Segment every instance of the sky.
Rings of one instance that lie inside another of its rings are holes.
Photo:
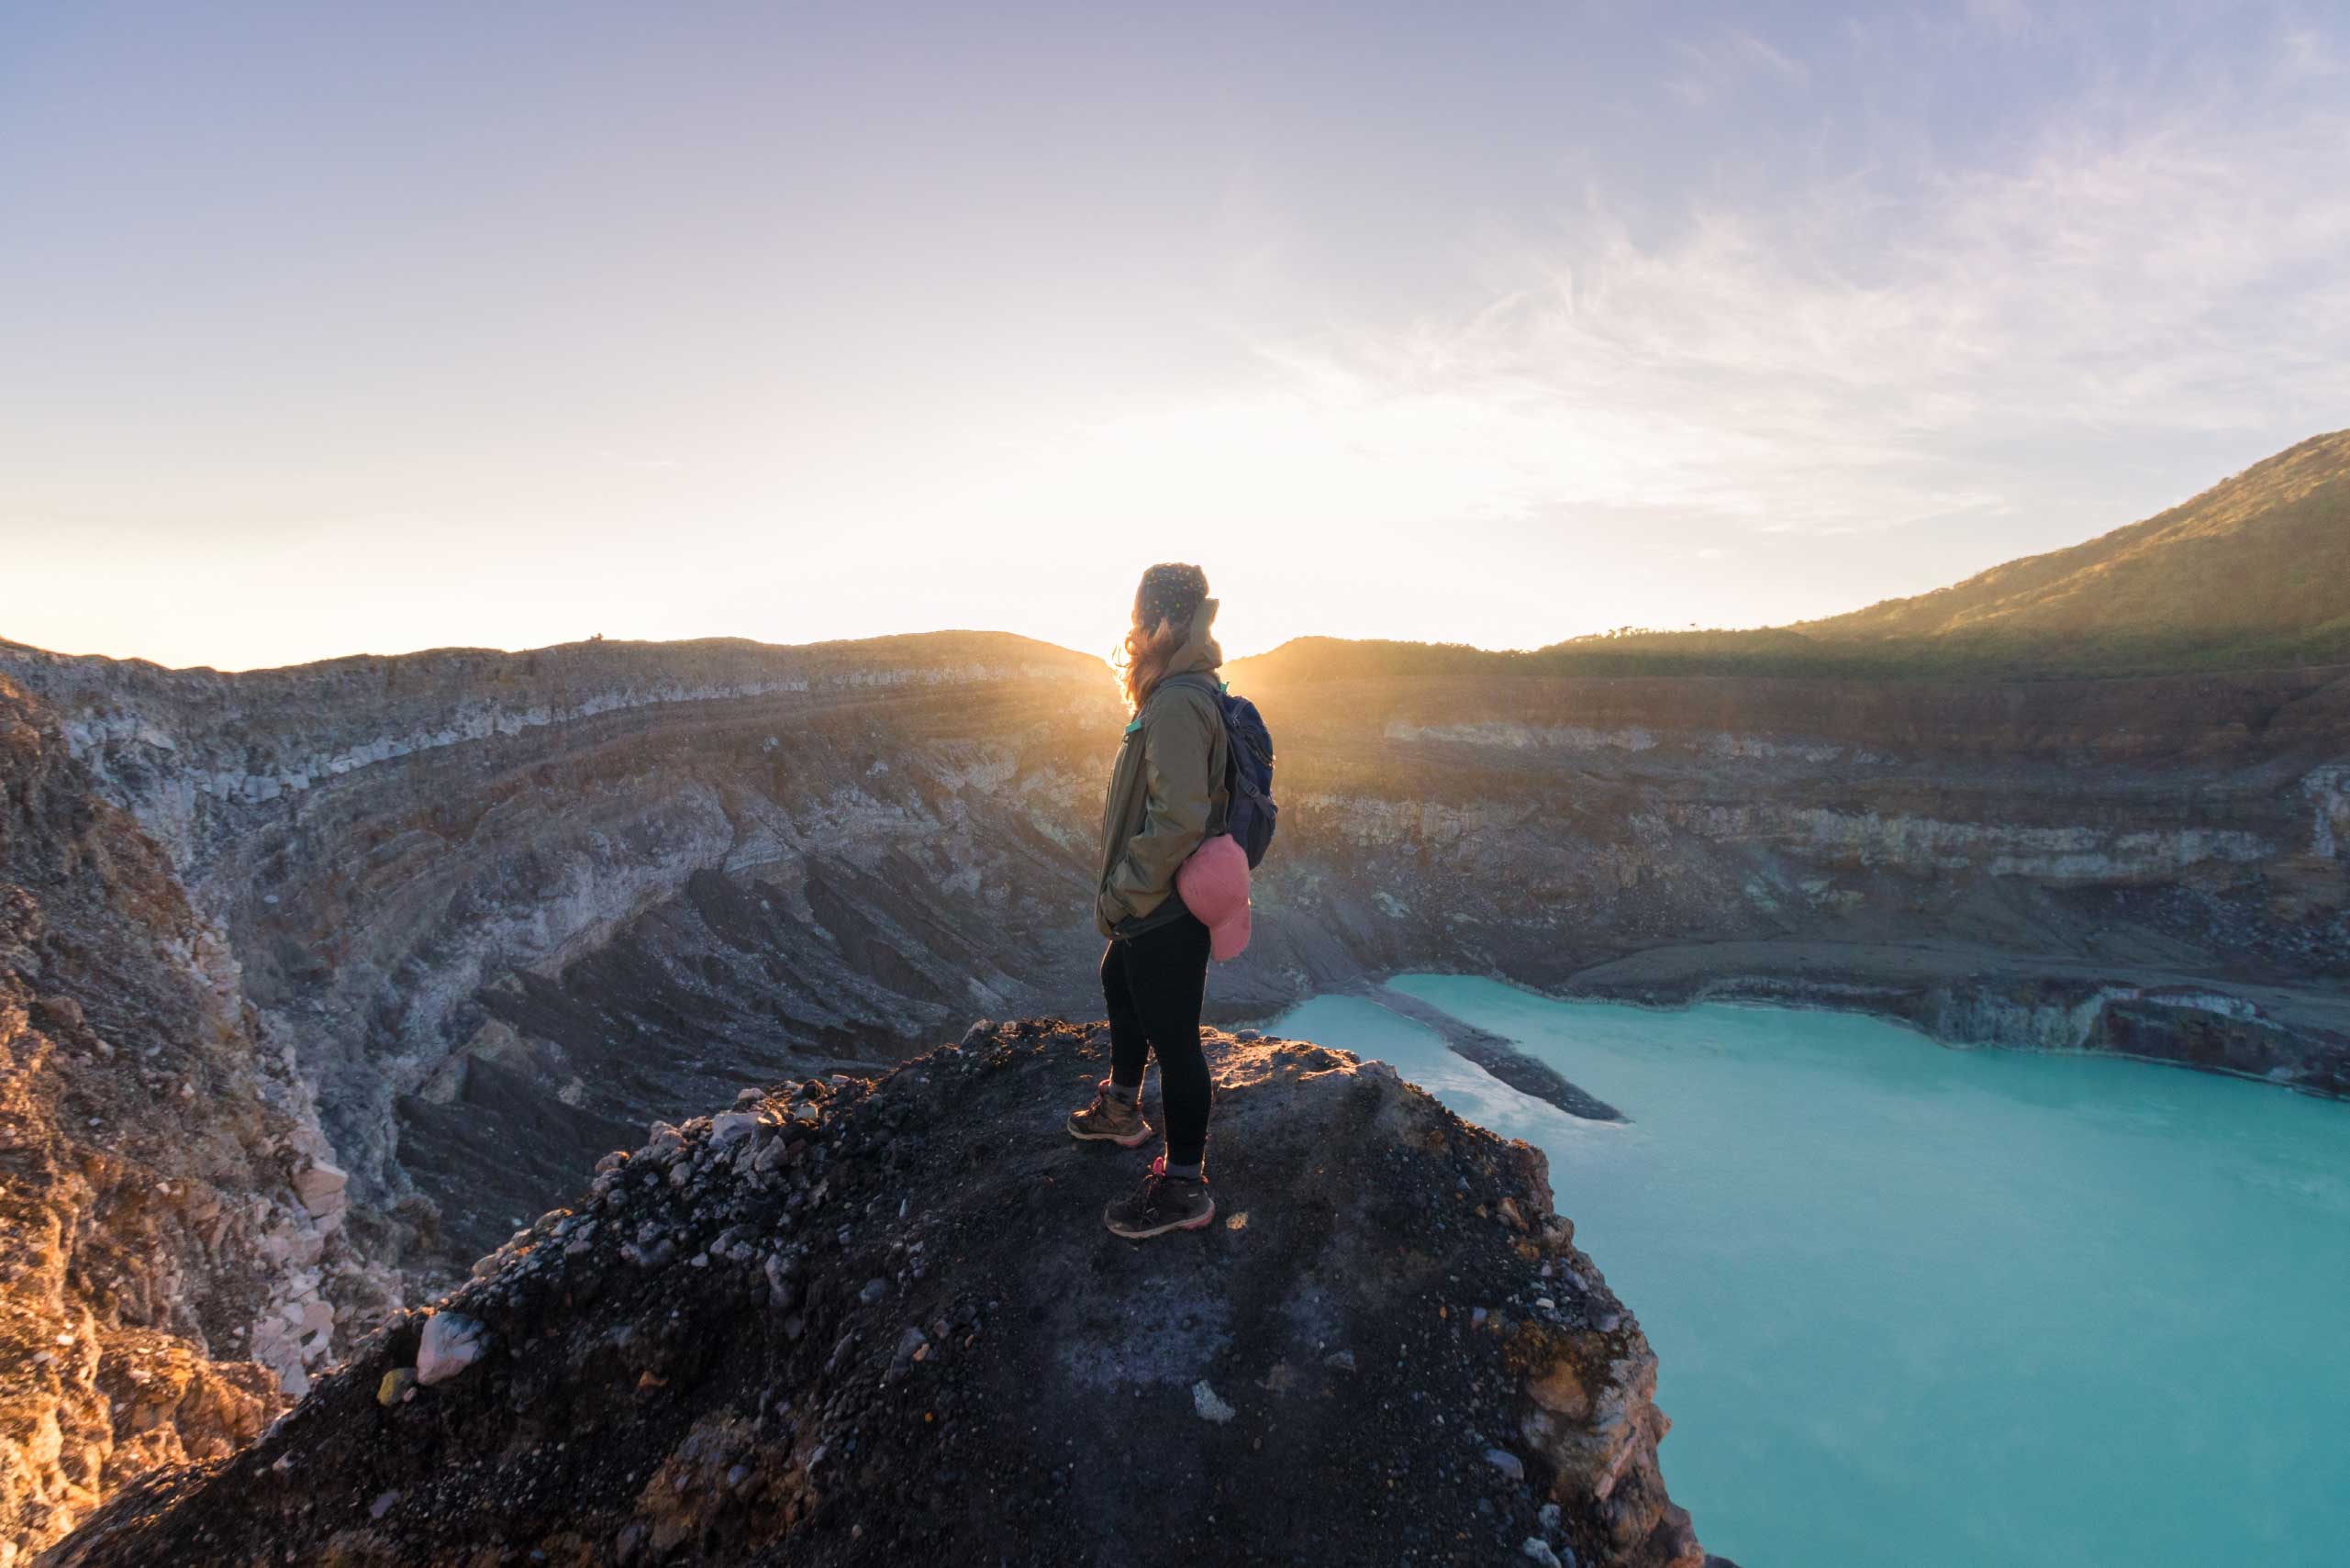
[[[2143,517],[2305,436],[2350,425],[2350,20],[2341,5],[2109,4],[1184,5],[271,4],[0,0],[0,637],[61,650],[238,668],[429,647],[726,635],[787,642],[947,628],[996,628],[1107,651],[1144,564],[1176,558],[1207,567],[1232,654],[1306,633],[1534,646],[1612,627],[1778,624],[1914,592]]]

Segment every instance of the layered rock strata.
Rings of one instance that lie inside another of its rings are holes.
[[[436,1229],[460,1267],[538,1208],[619,1130],[731,1092],[744,1078],[909,1046],[982,1015],[1077,999],[1096,957],[1082,871],[1100,734],[1117,731],[1115,699],[1097,662],[1008,637],[946,637],[787,650],[741,643],[578,646],[522,655],[460,651],[231,676],[13,652],[102,786],[163,844],[195,903],[227,933],[264,1037],[297,1057],[359,1201]]]
[[[1544,675],[1538,661],[1350,645],[1300,645],[1233,670],[1273,720],[1282,750],[1283,838],[1267,876],[1252,978],[1270,998],[1409,969],[1487,973],[1545,990],[1668,1002],[1732,995],[1860,1007],[1904,1018],[1952,1043],[2120,1051],[2256,1074],[2324,1094],[2350,1089],[2350,865],[2336,784],[2350,747],[2350,670],[2292,670],[2231,676],[1988,684]]]

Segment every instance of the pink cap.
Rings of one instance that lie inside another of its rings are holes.
[[[1213,958],[1230,961],[1244,950],[1251,935],[1250,870],[1244,851],[1230,834],[1220,834],[1206,840],[1178,868],[1175,883],[1186,907],[1210,929]]]

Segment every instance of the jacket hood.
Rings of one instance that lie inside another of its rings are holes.
[[[1205,597],[1193,616],[1186,637],[1170,660],[1167,673],[1213,673],[1221,663],[1221,651],[1210,629],[1219,607],[1219,600]]]

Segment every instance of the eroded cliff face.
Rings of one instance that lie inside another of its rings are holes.
[[[252,1438],[328,1355],[338,1315],[378,1314],[405,1292],[372,1258],[379,1247],[346,1233],[342,1184],[301,1074],[256,1036],[233,954],[215,926],[188,904],[162,855],[122,810],[96,797],[48,711],[0,675],[0,1565],[60,1537],[118,1483],[155,1464],[224,1455]]]
[[[1009,637],[947,637],[787,651],[728,642],[650,647],[589,644],[515,656],[462,651],[233,676],[20,655],[100,784],[166,846],[193,898],[228,934],[263,1036],[297,1058],[359,1195],[403,1223],[424,1254],[462,1264],[529,1217],[591,1156],[652,1119],[729,1092],[747,1074],[802,1068],[956,1031],[974,1016],[1075,999],[1094,959],[1083,874],[1097,758],[1120,721],[1099,662]]]

